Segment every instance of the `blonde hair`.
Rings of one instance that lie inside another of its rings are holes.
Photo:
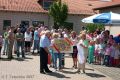
[[[48,30],[47,30],[43,32],[45,33],[45,35],[52,33]]]
[[[81,38],[84,36],[86,36],[86,34],[84,33],[82,33],[78,36]]]
[[[41,36],[45,34],[45,31],[41,31],[40,33],[40,37]]]
[[[74,31],[72,31],[71,34],[75,33],[76,35],[76,32]]]
[[[59,37],[59,33],[53,33],[52,36],[52,38],[58,38]]]

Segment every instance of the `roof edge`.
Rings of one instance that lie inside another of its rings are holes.
[[[108,5],[110,6],[98,7],[92,9],[94,10],[99,10],[107,8],[119,7],[120,7],[120,4],[115,4],[117,5]]]

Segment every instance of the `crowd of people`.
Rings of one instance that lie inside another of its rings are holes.
[[[20,54],[22,54],[22,58],[25,59],[26,54],[24,53],[32,51],[31,50],[31,46],[33,45],[33,49],[32,54],[35,54],[35,52],[33,51],[37,50],[40,55],[40,73],[46,74],[44,73],[47,72],[49,73],[53,71],[50,71],[47,64],[49,63],[51,67],[55,68],[55,70],[60,70],[61,72],[64,67],[65,63],[64,53],[62,53],[58,50],[52,49],[55,48],[54,42],[55,44],[55,39],[69,38],[71,40],[73,48],[72,56],[73,60],[73,68],[78,68],[78,72],[80,72],[81,69],[85,74],[85,63],[87,62],[90,64],[96,64],[108,66],[119,66],[120,64],[120,35],[113,37],[114,36],[110,34],[109,30],[104,30],[96,29],[96,31],[91,33],[86,31],[86,30],[81,31],[79,35],[74,31],[70,31],[66,29],[54,29],[50,30],[46,27],[42,25],[40,25],[37,27],[30,27],[23,31],[23,29],[17,25],[16,27],[7,27],[7,28],[3,35],[4,36],[0,35],[0,59],[2,59],[2,55],[5,55],[9,58],[7,59],[12,59],[13,57],[13,53],[15,53],[18,59],[20,56]],[[59,60],[59,65],[57,65],[57,57]],[[1,53],[1,50],[3,46],[3,53]],[[50,56],[52,57],[47,57]]]

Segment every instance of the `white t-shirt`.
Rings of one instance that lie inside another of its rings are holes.
[[[25,40],[26,41],[31,41],[32,39],[32,32],[29,33],[29,35],[26,31],[24,36]]]
[[[98,51],[98,53],[101,53],[102,46],[99,44],[95,44],[95,51]]]
[[[73,46],[77,46],[78,41],[77,38],[77,36],[74,40],[71,36],[70,40],[71,39],[73,43]]]
[[[65,32],[64,37],[64,38],[68,37],[68,36]]]

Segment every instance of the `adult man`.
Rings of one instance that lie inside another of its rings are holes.
[[[34,44],[33,53],[34,55],[34,50],[36,50],[37,49],[39,53],[39,38],[38,27],[36,27],[34,33]]]
[[[23,33],[20,32],[20,27],[19,29],[18,27],[17,32],[15,36],[17,43],[17,57],[21,56],[20,55],[20,50],[19,50],[21,46],[22,54],[22,58],[25,58],[24,49],[24,37]]]
[[[51,35],[49,30],[45,31],[45,34],[42,35],[40,39],[40,73],[45,74],[45,72],[47,73],[51,73],[52,71],[49,70],[47,65],[47,62],[48,62],[48,54],[50,54],[49,50],[48,50],[48,47],[50,46],[50,37]],[[44,71],[46,71],[44,72]]]

